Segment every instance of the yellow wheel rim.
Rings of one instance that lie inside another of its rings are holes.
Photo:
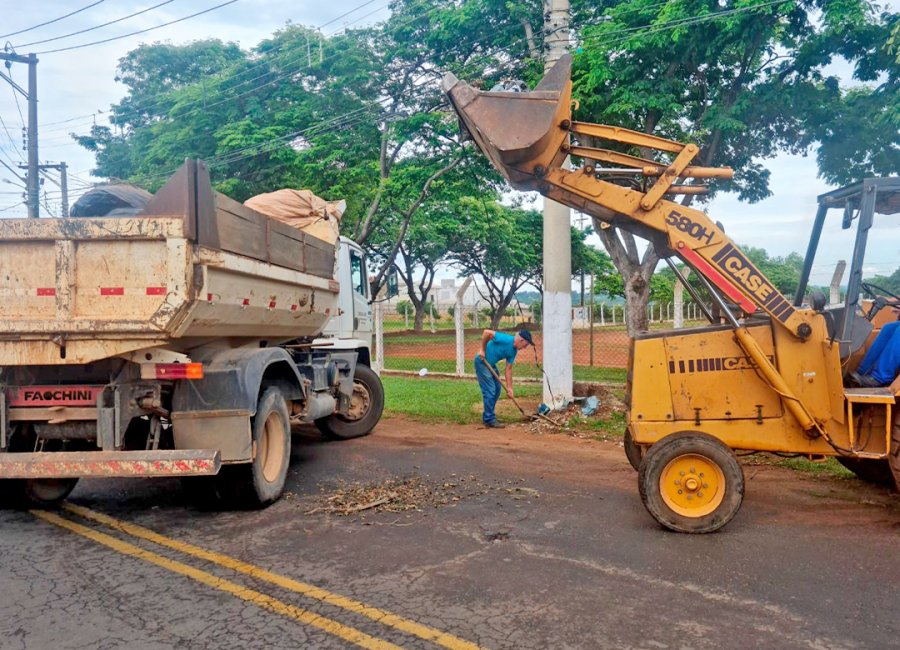
[[[722,469],[712,460],[699,454],[685,454],[675,458],[667,464],[660,475],[659,488],[663,500],[670,509],[680,515],[688,517],[702,517],[714,512],[723,500],[725,493],[725,478]]]

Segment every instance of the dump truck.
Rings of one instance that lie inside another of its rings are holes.
[[[680,271],[677,260],[699,277],[711,304],[705,310],[710,324],[677,330],[638,333],[631,341],[626,387],[625,454],[638,472],[638,488],[645,508],[664,527],[679,532],[704,533],[721,529],[736,515],[742,502],[746,482],[734,450],[816,458],[835,457],[863,479],[900,486],[900,416],[895,409],[900,379],[885,387],[855,387],[850,377],[882,326],[900,315],[900,297],[861,279],[867,242],[875,215],[900,213],[900,177],[871,179],[821,195],[799,287],[792,299],[782,294],[708,215],[675,198],[708,191],[703,179],[730,178],[733,170],[693,165],[700,147],[618,127],[575,121],[572,117],[571,56],[563,56],[530,93],[482,92],[448,74],[442,83],[463,128],[515,189],[536,192],[592,216],[599,227],[614,226],[648,239],[698,303],[705,302]],[[822,291],[807,291],[811,269],[827,214],[838,209],[844,229],[855,229],[847,293],[842,304],[828,305]]]
[[[275,501],[283,491],[291,454],[291,427],[312,422],[328,437],[342,439],[368,434],[380,420],[384,398],[382,383],[371,367],[371,309],[365,256],[358,245],[342,237],[335,246],[254,211],[213,190],[206,165],[189,159],[136,213],[61,219],[0,219],[0,485],[0,496],[8,503],[54,504],[67,496],[81,477],[181,477],[191,498],[228,507],[262,507]]]

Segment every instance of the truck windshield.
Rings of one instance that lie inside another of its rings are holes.
[[[354,291],[364,297],[366,296],[366,278],[364,260],[360,253],[352,249],[350,253],[351,259],[351,279]]]

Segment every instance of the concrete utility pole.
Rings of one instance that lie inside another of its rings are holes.
[[[44,164],[38,165],[38,169],[43,172],[50,169],[58,171],[60,175],[59,183],[48,175],[47,177],[60,188],[61,194],[61,218],[68,218],[69,214],[68,192],[67,181],[67,164],[63,162],[56,164]]]
[[[572,358],[571,242],[570,209],[545,197],[543,211],[543,269],[544,273],[543,336],[543,366],[547,376],[543,396],[545,403],[559,407],[572,396]],[[549,70],[570,47],[570,0],[545,0],[544,44],[545,50],[545,71]]]
[[[838,260],[830,285],[829,305],[837,305],[841,303],[840,292],[840,284],[846,268],[846,260]]]
[[[37,105],[37,72],[36,68],[38,60],[35,54],[30,54],[26,57],[12,53],[0,52],[0,59],[6,62],[7,70],[14,62],[28,64],[28,91],[24,90],[14,81],[10,75],[0,71],[0,77],[6,80],[13,88],[14,92],[18,92],[28,100],[28,126],[27,155],[28,159],[26,185],[28,218],[39,218],[39,192],[40,184],[38,174],[38,128]]]

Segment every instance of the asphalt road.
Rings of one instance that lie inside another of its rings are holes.
[[[368,438],[334,444],[300,436],[296,442],[286,498],[262,512],[201,512],[188,505],[176,480],[83,481],[69,499],[72,505],[56,513],[0,512],[0,648],[474,648],[886,648],[899,646],[900,561],[897,557],[900,509],[890,493],[853,481],[809,476],[766,466],[746,466],[747,494],[741,513],[722,532],[704,536],[677,535],[660,529],[641,506],[633,473],[616,443],[533,434],[522,428],[492,431],[390,420]]]

